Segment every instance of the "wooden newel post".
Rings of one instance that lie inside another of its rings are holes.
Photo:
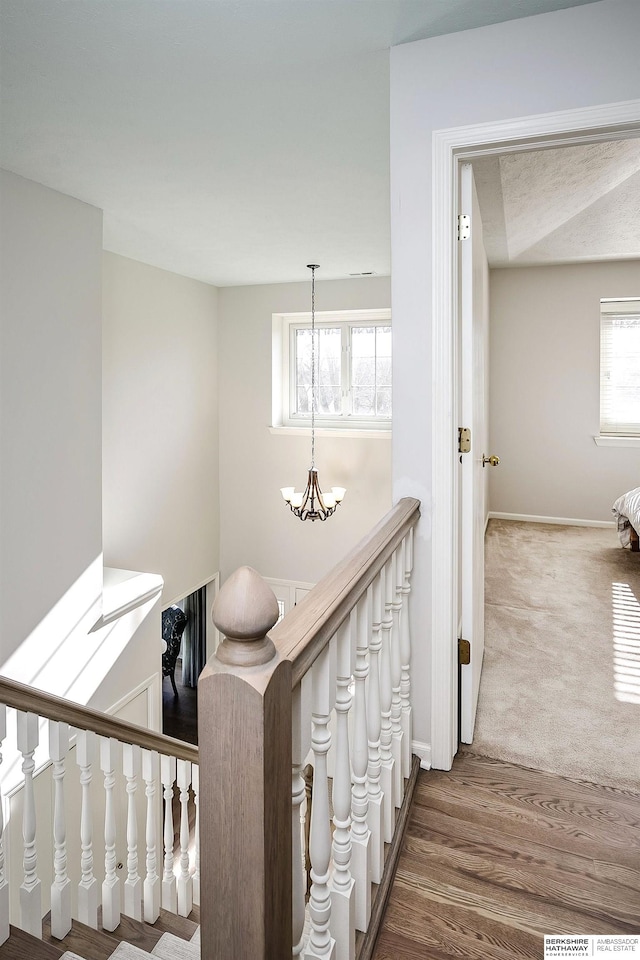
[[[281,960],[292,955],[292,842],[291,819],[292,709],[291,662],[281,659],[267,633],[279,618],[276,597],[255,570],[242,566],[226,581],[215,601],[211,616],[224,638],[198,681],[198,712],[200,772],[201,960]]]

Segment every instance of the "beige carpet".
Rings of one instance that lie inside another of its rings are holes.
[[[605,785],[640,791],[640,556],[620,547],[615,530],[494,520],[488,526],[486,542],[485,656],[472,752]]]

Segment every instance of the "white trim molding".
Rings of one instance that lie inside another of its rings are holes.
[[[164,579],[159,574],[144,573],[116,568],[104,567],[103,576],[102,613],[100,618],[92,628],[93,632],[133,611],[155,597],[159,598],[164,585]]]
[[[624,436],[602,435],[594,435],[593,439],[596,445],[606,447],[640,447],[640,436]]]
[[[458,165],[460,161],[487,154],[497,154],[519,150],[617,139],[640,127],[640,99],[434,131],[432,135],[432,265],[433,277],[432,300],[432,490],[431,591],[432,599],[431,634],[432,662],[431,695],[431,742],[433,767],[449,770],[457,749],[457,692],[456,621],[458,570],[458,496],[456,464],[457,436],[457,372],[455,364],[458,320],[457,299],[458,262],[454,228],[458,211]]]
[[[411,746],[412,754],[416,755],[420,760],[421,769],[428,770],[432,768],[431,759],[431,745],[425,742],[416,740],[412,740]]]
[[[215,582],[219,584],[219,571],[210,575],[187,590],[187,592],[175,597],[168,602],[163,601],[163,610],[178,603],[197,591],[203,587],[209,586],[211,583]]]
[[[390,440],[392,436],[392,430],[373,427],[365,429],[315,427],[315,436],[326,437],[342,437],[348,439],[383,439]],[[272,435],[287,436],[311,436],[311,428],[299,426],[269,426],[269,431]]]
[[[110,715],[118,717],[122,710],[142,694],[146,692],[147,725],[150,730],[161,732],[162,719],[158,709],[161,702],[161,692],[160,671],[151,675],[109,707],[105,712]]]
[[[510,521],[521,521],[542,524],[565,525],[576,526],[605,528],[609,527],[615,529],[616,525],[615,521],[608,521],[585,519],[541,516],[509,513],[490,511],[488,515],[489,519],[498,519]]]

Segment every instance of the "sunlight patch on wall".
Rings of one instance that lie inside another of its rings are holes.
[[[3,676],[61,695],[66,692],[64,684],[69,668],[68,661],[51,682],[47,674],[67,641],[76,633],[85,637],[101,613],[103,560],[101,553],[86,569],[2,666]],[[76,664],[75,658],[69,662]]]
[[[134,606],[132,571],[111,571],[112,581],[110,592],[113,609],[103,618],[103,559],[101,553],[89,566],[2,666],[2,674],[8,678],[84,705],[90,702],[138,629],[160,597],[163,585],[162,576],[149,574],[135,576],[142,592],[139,605]],[[0,792],[4,797],[22,783],[22,758],[15,745],[17,741],[15,710],[9,709],[7,715],[7,735],[0,768]],[[40,719],[40,743],[34,755],[36,773],[48,762],[47,721]],[[118,594],[123,605],[117,617],[116,602]],[[158,670],[160,661],[160,640],[158,636]]]
[[[615,698],[620,701],[632,703],[640,703],[640,603],[627,583],[612,583],[613,658]]]

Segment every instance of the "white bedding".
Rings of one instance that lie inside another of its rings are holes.
[[[636,532],[640,533],[640,487],[637,487],[618,498],[613,505],[612,510],[617,522],[620,540],[623,546],[629,546],[630,542],[630,528],[633,527]]]

